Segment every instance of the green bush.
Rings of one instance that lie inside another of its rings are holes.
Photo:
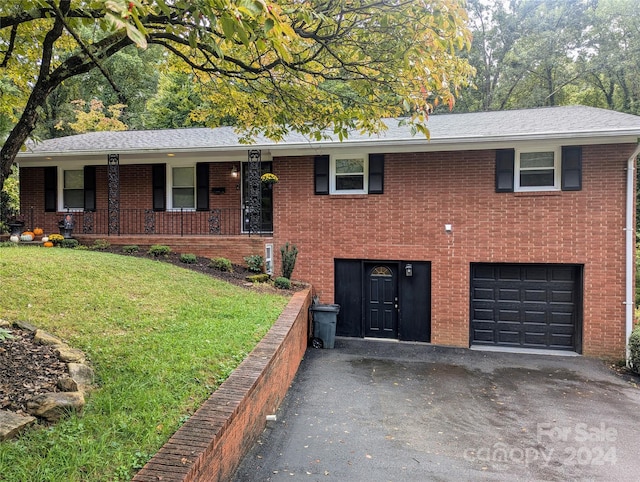
[[[284,246],[280,248],[282,261],[282,277],[286,278],[290,280],[295,267],[298,251],[297,247],[294,245],[290,248],[288,241]]]
[[[100,251],[108,249],[111,246],[109,241],[102,239],[96,239],[90,249],[92,250],[96,250]]]
[[[59,242],[58,245],[63,248],[73,249],[77,247],[78,247],[79,243],[76,239],[70,238],[68,239],[64,239]]]
[[[165,245],[152,245],[149,250],[148,254],[155,257],[168,256],[171,252],[172,251],[170,247]]]
[[[253,283],[263,283],[267,282],[270,278],[271,277],[267,274],[263,273],[264,274],[259,274],[247,276],[246,279],[249,281]]]
[[[180,260],[182,263],[189,264],[194,264],[197,262],[197,258],[195,254],[181,254],[180,256]]]
[[[259,255],[251,255],[243,258],[247,264],[249,271],[257,273],[262,273],[263,270],[264,260],[263,256]]]
[[[212,258],[209,267],[220,271],[228,272],[232,272],[233,270],[232,264],[230,260],[226,258],[220,257]]]
[[[635,329],[632,333],[629,339],[630,361],[631,367],[633,371],[640,374],[640,325],[637,325]]]
[[[0,248],[13,248],[18,246],[18,243],[15,243],[10,241],[6,241],[4,242],[0,242]]]
[[[274,284],[276,288],[283,289],[287,289],[287,290],[291,288],[291,282],[288,278],[284,277],[279,277],[274,280]]]
[[[139,246],[135,245],[126,245],[122,247],[122,252],[126,254],[131,254],[139,252]]]
[[[88,250],[92,249],[90,247],[86,245],[79,244],[74,247],[75,250]]]

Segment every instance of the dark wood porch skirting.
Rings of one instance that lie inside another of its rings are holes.
[[[295,375],[306,350],[308,337],[308,311],[311,301],[311,288],[294,294],[291,300],[272,328],[251,353],[219,388],[202,406],[169,440],[132,480],[137,482],[178,481],[228,481],[237,468],[242,458],[253,445],[265,428],[267,415],[274,414],[282,401]]]
[[[216,236],[196,235],[182,236],[160,235],[125,235],[113,236],[78,234],[74,233],[73,237],[83,244],[91,245],[97,239],[105,239],[112,245],[124,246],[129,245],[137,245],[142,248],[147,248],[152,245],[157,244],[170,246],[174,251],[183,254],[188,253],[210,258],[219,257],[224,257],[236,264],[245,265],[244,257],[257,254],[265,256],[265,244],[274,242],[272,237],[258,236]]]

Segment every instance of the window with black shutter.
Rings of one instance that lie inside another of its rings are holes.
[[[563,191],[578,191],[582,189],[582,147],[580,146],[562,147],[562,179],[561,183]]]
[[[495,174],[495,192],[514,192],[514,167],[515,151],[512,149],[501,149],[496,151]]]
[[[316,156],[314,160],[314,191],[316,195],[329,195],[329,172],[330,160],[329,156]]]
[[[57,167],[53,166],[44,167],[44,197],[45,207],[44,205],[45,212],[57,212]]]
[[[384,190],[384,154],[369,154],[369,173],[368,194],[383,194]]]
[[[154,164],[152,167],[152,186],[153,208],[154,211],[164,211],[166,208],[166,164]]]
[[[205,211],[209,210],[209,163],[196,163],[196,183],[197,187],[196,198],[196,209],[199,211]]]
[[[96,166],[84,166],[84,211],[96,211]]]

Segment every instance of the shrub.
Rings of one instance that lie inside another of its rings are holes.
[[[122,247],[122,252],[126,254],[131,254],[139,252],[139,246],[135,245],[126,245]]]
[[[80,244],[78,244],[73,248],[76,250],[90,250],[91,248],[89,246]]]
[[[264,274],[259,274],[247,276],[246,279],[249,281],[253,283],[263,283],[267,282],[270,278],[271,277],[267,274],[263,273]]]
[[[195,264],[197,261],[196,255],[194,254],[181,254],[180,256],[180,260],[182,263],[191,264]]]
[[[287,289],[287,290],[291,288],[291,282],[288,278],[284,277],[279,277],[274,280],[274,284],[276,288],[283,289]]]
[[[233,270],[232,264],[230,260],[222,257],[218,257],[216,258],[212,258],[209,267],[220,271],[230,272],[234,271]]]
[[[630,364],[633,371],[640,374],[640,325],[637,325],[635,329],[632,333],[629,339],[630,360]]]
[[[9,248],[18,247],[18,243],[15,243],[10,241],[6,241],[4,242],[0,242],[0,248]]]
[[[286,278],[290,280],[295,267],[296,260],[298,253],[297,247],[294,245],[290,248],[288,241],[280,250],[282,259],[282,277]]]
[[[75,239],[69,238],[71,239],[63,239],[59,241],[58,245],[63,248],[73,249],[77,247],[80,243]]]
[[[243,258],[246,261],[249,271],[257,273],[262,273],[264,262],[263,256],[259,255],[251,255]]]
[[[165,245],[152,245],[149,250],[148,254],[155,257],[168,256],[171,252],[172,251],[170,247]]]
[[[111,245],[109,244],[111,243],[106,240],[102,239],[96,239],[90,249],[95,250],[99,250],[99,251],[108,249]]]

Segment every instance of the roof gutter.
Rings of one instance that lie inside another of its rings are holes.
[[[626,365],[630,366],[630,349],[629,340],[633,329],[635,300],[634,299],[634,293],[635,249],[635,245],[634,241],[635,235],[634,225],[635,215],[635,184],[636,180],[635,171],[635,162],[637,157],[640,153],[640,141],[632,155],[628,158],[627,165],[626,196],[626,224],[625,228],[626,242],[626,297],[625,301],[626,317]]]

